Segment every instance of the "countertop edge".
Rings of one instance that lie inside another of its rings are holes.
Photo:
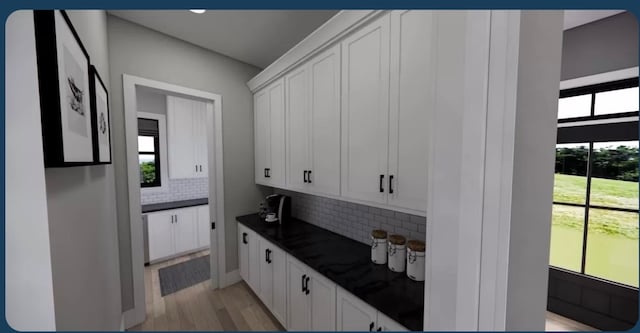
[[[199,198],[197,199],[192,199],[176,201],[149,204],[141,205],[142,214],[174,209],[185,208],[204,205],[208,205],[208,198]]]

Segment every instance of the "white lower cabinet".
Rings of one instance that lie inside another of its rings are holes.
[[[408,331],[408,329],[389,318],[361,300],[345,290],[341,288],[337,288],[337,292],[336,327],[337,331]]]
[[[288,294],[287,329],[290,331],[335,331],[336,289],[336,285],[324,277],[292,257],[287,255],[287,286]]]
[[[238,229],[239,258],[240,274],[265,305],[288,331],[408,331],[407,329],[340,287],[322,275],[307,266],[243,225],[239,224]]]
[[[198,249],[204,246],[200,244],[199,239],[201,231],[198,226],[200,207],[189,207],[184,208],[147,213],[148,235],[149,261],[156,261],[156,260]],[[208,224],[208,210],[206,219]],[[206,232],[208,236],[208,227]]]

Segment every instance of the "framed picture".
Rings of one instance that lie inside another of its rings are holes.
[[[64,167],[94,164],[93,132],[91,119],[90,98],[90,68],[89,56],[65,11],[54,10],[35,10],[34,15],[41,116],[45,167]]]
[[[110,127],[108,93],[107,88],[96,70],[95,66],[91,65],[90,70],[90,83],[91,105],[91,120],[93,125],[94,161],[99,164],[111,164]]]

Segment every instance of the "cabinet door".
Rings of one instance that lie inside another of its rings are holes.
[[[161,211],[147,214],[148,230],[148,234],[149,260],[152,261],[169,256],[174,254],[173,227],[174,211]]]
[[[336,327],[337,331],[371,331],[375,330],[376,324],[377,311],[372,307],[365,303],[361,300],[341,288],[337,288],[337,296]]]
[[[269,111],[269,96],[267,88],[254,94],[254,131],[255,169],[255,181],[259,184],[268,184],[268,179],[265,171],[268,167],[268,156],[270,156],[271,145],[270,140],[270,127],[271,127]]]
[[[259,241],[259,252],[260,258],[259,262],[260,280],[260,288],[258,294],[260,298],[266,306],[267,308],[271,309],[273,302],[273,267],[272,262],[269,258],[269,252],[273,246],[269,242],[264,239],[260,238]]]
[[[393,193],[389,193],[389,204],[398,207],[426,211],[427,192],[428,136],[426,125],[430,119],[429,114],[434,104],[433,93],[434,74],[431,67],[432,11],[411,10],[409,11],[392,11],[391,16],[391,67],[389,147],[389,177],[393,177],[392,184],[386,184],[393,189]]]
[[[314,271],[309,270],[310,279],[308,285],[310,292],[307,296],[310,296],[311,323],[311,331],[336,331],[336,322],[335,318],[336,310],[336,284]]]
[[[285,114],[284,91],[284,80],[280,79],[269,86],[269,94],[270,132],[270,139],[271,145],[270,154],[268,157],[269,168],[268,179],[270,184],[276,186],[285,186]]]
[[[389,14],[385,15],[349,36],[342,43],[342,155],[341,164],[342,182],[341,180],[342,195],[348,198],[380,203],[386,203],[386,180],[387,168],[389,88]]]
[[[199,101],[193,101],[193,106],[192,110],[193,114],[193,133],[194,155],[194,161],[197,167],[197,171],[195,173],[195,178],[204,178],[208,177],[208,163],[207,156],[208,152],[207,147],[207,103]]]
[[[380,312],[378,312],[377,317],[377,326],[380,331],[389,331],[393,332],[408,331],[408,329]]]
[[[196,249],[198,244],[197,237],[196,215],[197,209],[192,207],[190,208],[186,208],[174,210],[176,217],[173,225],[174,235],[175,253],[180,253]]]
[[[249,283],[249,234],[246,228],[242,225],[238,223],[238,244],[239,264],[240,274],[243,280]]]
[[[304,265],[290,256],[287,256],[287,290],[287,305],[288,309],[287,314],[287,331],[310,331],[310,319],[309,296],[302,290],[303,281],[307,276],[307,269]]]
[[[271,264],[273,268],[273,302],[271,310],[273,314],[286,329],[287,324],[286,321],[286,305],[287,285],[286,262],[287,254],[279,248],[271,247],[272,252],[270,256],[272,262]]]
[[[286,108],[286,125],[287,135],[286,146],[287,168],[286,172],[287,184],[292,189],[304,189],[308,186],[305,180],[306,173],[309,169],[309,113],[309,78],[307,65],[302,67],[287,75],[285,79],[286,85],[286,97],[287,101]]]
[[[325,194],[340,195],[340,80],[340,45],[336,45],[327,51],[315,57],[309,62],[310,84],[310,102],[311,172],[310,176],[312,191]]]
[[[167,129],[169,176],[171,179],[184,178],[191,178],[195,176],[196,169],[193,133],[193,114],[192,112],[193,104],[192,100],[171,96],[167,96]]]
[[[260,245],[259,238],[255,233],[247,229],[249,236],[247,237],[249,242],[248,246],[249,252],[248,256],[249,258],[249,264],[248,271],[249,279],[248,281],[249,285],[256,294],[260,295],[260,262],[264,258],[259,254],[260,249]]]
[[[210,224],[210,218],[209,205],[204,205],[196,207],[197,211],[197,235],[198,241],[197,243],[199,248],[206,247],[210,247],[210,235],[211,231]]]

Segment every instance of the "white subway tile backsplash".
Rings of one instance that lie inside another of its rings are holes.
[[[389,234],[396,233],[403,235],[408,239],[426,240],[426,218],[421,216],[413,215],[349,202],[279,189],[275,189],[275,192],[291,196],[292,200],[292,215],[297,218],[325,229],[335,232],[344,236],[366,244],[370,244],[370,232],[374,229],[385,229]]]
[[[141,199],[141,205],[177,201],[204,198],[208,197],[208,178],[190,178],[188,179],[169,179],[168,191],[164,192],[142,192]]]

